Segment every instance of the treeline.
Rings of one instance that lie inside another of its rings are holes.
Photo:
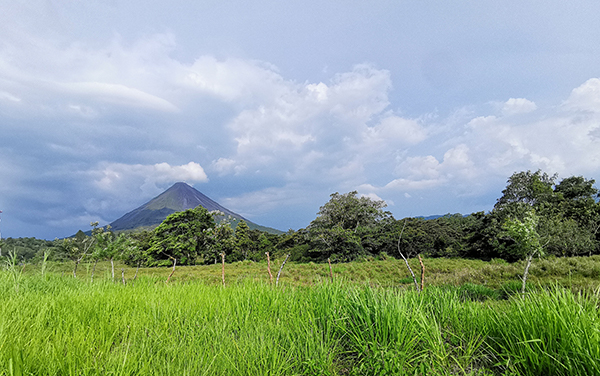
[[[469,215],[451,214],[435,219],[412,218],[396,219],[385,208],[385,202],[358,196],[357,192],[342,194],[334,193],[307,228],[276,235],[251,229],[242,221],[233,230],[226,220],[214,220],[222,217],[222,213],[210,213],[201,207],[172,214],[160,225],[152,231],[115,235],[107,228],[99,228],[95,222],[91,237],[80,231],[73,239],[57,240],[53,242],[7,239],[3,243],[3,255],[10,246],[24,258],[41,257],[45,251],[57,260],[73,260],[77,266],[83,260],[122,260],[131,266],[149,266],[205,264],[220,262],[222,256],[229,262],[248,260],[257,261],[265,260],[267,251],[272,258],[290,254],[290,260],[300,262],[321,261],[344,262],[364,258],[400,257],[400,251],[407,257],[419,255],[430,257],[455,257],[484,259],[501,258],[511,262],[523,258],[533,253],[528,247],[533,243],[541,253],[559,256],[580,256],[600,253],[600,216],[599,191],[594,186],[595,181],[579,176],[572,176],[557,182],[557,178],[541,171],[513,173],[491,212],[480,212]],[[34,252],[24,252],[18,242],[35,245]]]

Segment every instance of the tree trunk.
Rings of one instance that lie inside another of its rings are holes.
[[[126,285],[124,274],[124,270],[122,267],[122,281],[123,285]]]
[[[333,276],[332,268],[330,258],[328,258],[328,261],[327,259],[329,265],[330,277],[333,282],[334,277]]]
[[[528,275],[529,269],[532,261],[533,255],[533,253],[528,256],[526,265],[523,276],[522,281],[522,295],[526,294],[525,293],[526,287],[526,282]]]
[[[413,279],[415,287],[418,293],[419,291],[420,293],[420,289],[418,284],[414,273],[408,262],[407,258],[404,255],[401,250],[400,245],[401,238],[406,224],[404,221],[404,225],[399,238],[397,247],[399,252],[407,267]]]
[[[79,261],[78,259],[75,263],[75,265],[73,273],[73,277],[76,278],[76,272],[78,267]]]
[[[282,264],[277,275],[276,282],[276,286],[278,286],[279,279],[283,268],[288,259],[289,259],[290,255],[291,254],[288,254]]]

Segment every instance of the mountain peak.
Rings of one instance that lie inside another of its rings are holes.
[[[172,213],[194,208],[200,205],[209,211],[213,211],[217,210],[237,220],[244,220],[248,222],[244,217],[227,209],[184,182],[178,182],[162,193],[148,202],[121,217],[110,224],[115,231],[131,230],[142,227],[147,228],[151,228],[155,227],[163,221],[166,217]]]
[[[267,227],[261,226],[250,221],[238,214],[220,205],[191,186],[184,182],[177,182],[165,191],[145,204],[124,215],[110,224],[114,231],[136,230],[156,228],[170,214],[201,206],[205,208],[209,211],[219,211],[223,213],[223,216],[217,217],[217,221],[223,218],[230,223],[234,229],[241,220],[245,220],[250,228],[277,234],[283,233],[282,231]]]

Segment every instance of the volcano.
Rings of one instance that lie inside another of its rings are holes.
[[[225,215],[217,217],[216,220],[224,219],[230,223],[232,228],[236,227],[240,220],[244,220],[250,228],[277,234],[281,234],[282,231],[267,227],[261,226],[250,221],[238,214],[226,208],[219,204],[184,182],[178,182],[162,193],[148,202],[129,212],[113,222],[110,225],[114,231],[132,231],[148,229],[152,229],[159,225],[166,217],[172,213],[194,208],[200,205],[210,211],[220,211]]]

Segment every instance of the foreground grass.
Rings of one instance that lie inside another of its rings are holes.
[[[569,290],[557,287],[503,300],[474,301],[463,287],[431,287],[421,294],[401,288],[385,288],[339,280],[307,287],[283,282],[279,288],[246,278],[223,287],[208,282],[184,280],[166,285],[162,277],[142,276],[126,286],[104,280],[92,283],[58,274],[15,276],[5,272],[0,275],[0,369],[3,375],[149,375],[450,375],[600,375],[600,298],[597,292],[575,294]]]

